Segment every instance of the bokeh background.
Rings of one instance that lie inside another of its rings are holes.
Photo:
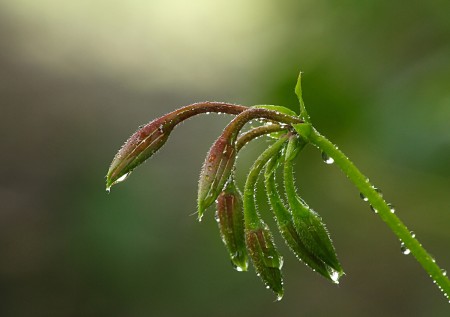
[[[0,316],[410,316],[450,316],[450,305],[413,258],[400,253],[400,242],[358,196],[357,192],[336,167],[323,164],[317,151],[309,147],[297,162],[297,181],[304,198],[325,218],[346,273],[339,286],[332,285],[297,262],[276,234],[278,244],[285,257],[285,298],[279,303],[254,274],[233,271],[222,244],[211,209],[201,224],[195,219],[197,178],[207,149],[231,117],[206,115],[193,118],[176,129],[166,147],[108,195],[104,189],[104,175],[117,149],[138,126],[176,108],[196,101],[215,100],[246,104],[278,104],[298,109],[293,90],[298,72],[304,71],[304,97],[315,125],[353,159],[396,207],[396,211],[443,268],[450,268],[450,1],[340,1],[200,0],[58,1],[4,0],[0,2],[0,145]],[[239,160],[240,185],[252,159],[268,144],[264,139],[245,148]],[[262,195],[259,208],[266,219],[272,218]]]

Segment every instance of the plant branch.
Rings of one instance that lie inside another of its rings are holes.
[[[260,173],[265,164],[275,155],[276,155],[288,138],[288,135],[284,135],[274,143],[259,156],[251,168],[246,181],[244,189],[244,214],[245,224],[246,228],[253,229],[261,227],[261,220],[256,209],[255,198],[255,187]]]
[[[450,282],[446,275],[445,271],[440,268],[432,257],[423,247],[401,220],[391,211],[391,208],[376,189],[369,181],[367,177],[363,175],[353,163],[336,146],[314,129],[311,129],[311,133],[307,137],[311,143],[331,157],[339,167],[355,186],[359,189],[360,193],[365,196],[372,207],[400,240],[411,253],[430,276],[448,299],[450,292]]]
[[[236,151],[238,152],[248,143],[254,139],[266,134],[283,131],[287,130],[285,129],[287,128],[280,126],[282,125],[275,124],[271,124],[273,125],[265,125],[254,128],[246,132],[241,134],[238,138],[236,142]]]

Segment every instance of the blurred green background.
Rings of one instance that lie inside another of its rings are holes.
[[[309,147],[298,160],[297,181],[304,198],[324,217],[347,275],[343,277],[339,286],[333,285],[297,262],[276,234],[279,247],[285,256],[285,298],[279,303],[252,272],[240,274],[232,269],[210,210],[201,224],[195,219],[198,173],[207,150],[231,117],[227,116],[199,116],[178,127],[164,149],[108,195],[104,189],[104,177],[111,159],[124,141],[140,125],[178,107],[198,101],[215,100],[246,104],[278,104],[298,109],[293,89],[299,69],[304,72],[304,97],[315,126],[341,148],[384,193],[385,198],[396,206],[397,212],[442,267],[450,269],[450,1],[335,1],[203,0],[55,1],[5,0],[0,2],[0,105],[1,164],[0,197],[0,316],[397,316],[450,316],[450,305],[413,258],[401,254],[399,242],[380,219],[372,213],[337,167],[324,165],[317,150]],[[261,140],[245,148],[239,160],[240,185],[251,162],[268,143]],[[261,212],[267,220],[272,218],[261,195]]]

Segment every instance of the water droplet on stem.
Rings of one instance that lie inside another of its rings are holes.
[[[383,195],[382,191],[378,188],[374,186],[371,187],[382,197],[383,197]]]
[[[388,205],[390,209],[391,214],[392,213],[395,213],[395,207],[391,204],[389,203]]]
[[[371,205],[370,204],[370,208],[374,213],[378,213],[378,210],[376,209]]]
[[[411,252],[405,245],[402,241],[401,246],[401,252],[405,255],[409,255]]]
[[[322,159],[326,164],[330,164],[329,165],[334,163],[334,159],[332,157],[328,156],[328,154],[326,152],[322,151],[321,157],[322,155]]]
[[[360,197],[362,200],[367,202],[368,200],[368,198],[363,195],[365,194],[360,193]]]

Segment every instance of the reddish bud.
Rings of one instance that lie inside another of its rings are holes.
[[[247,251],[245,241],[243,208],[242,195],[236,187],[233,181],[230,181],[224,191],[221,192],[217,199],[217,209],[216,218],[222,239],[229,252],[232,263],[236,270],[241,271],[247,271],[248,261]]]
[[[211,205],[219,195],[232,172],[236,156],[236,152],[234,139],[230,137],[228,133],[224,133],[217,139],[210,149],[202,168],[199,182],[198,203],[198,214],[200,221],[205,209]]]
[[[247,107],[219,102],[202,102],[183,107],[154,120],[140,128],[128,139],[113,159],[107,174],[107,189],[119,182],[124,180],[131,171],[151,156],[164,145],[175,126],[181,122],[195,115],[210,112],[221,112],[236,115],[248,109]]]
[[[133,169],[142,163],[162,147],[167,140],[176,123],[172,118],[172,116],[167,115],[154,120],[143,126],[130,137],[115,156],[110,166],[107,176],[107,188],[125,179]]]

